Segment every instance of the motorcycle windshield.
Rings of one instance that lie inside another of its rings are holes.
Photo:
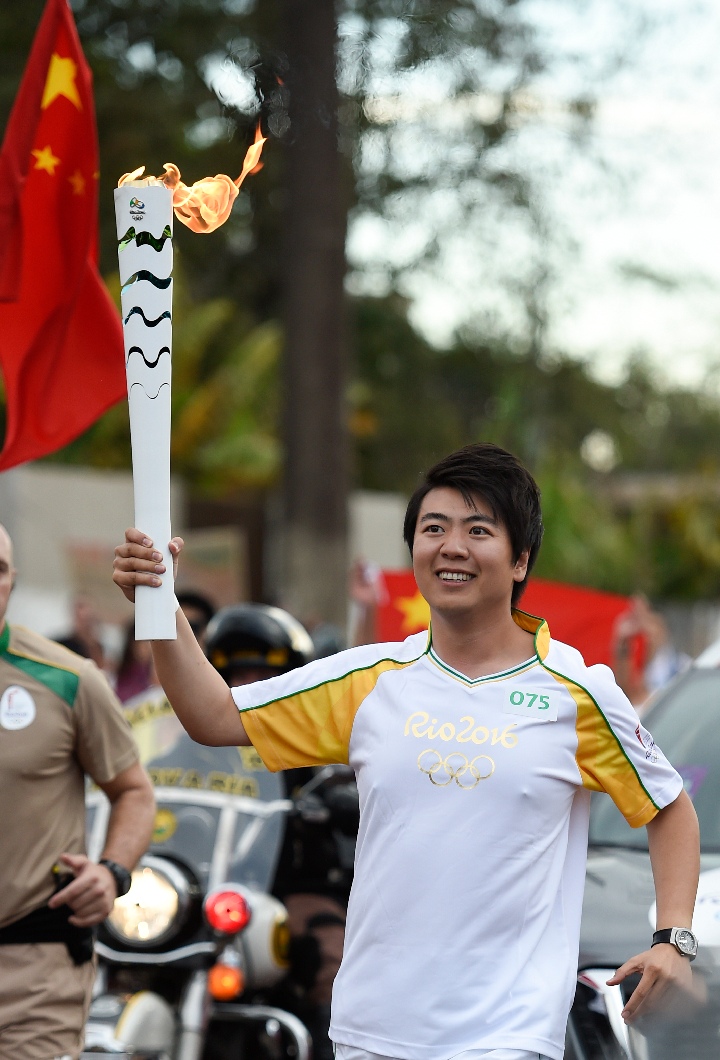
[[[194,871],[204,889],[228,881],[240,883],[265,891],[271,888],[285,828],[285,808],[275,805],[285,799],[283,775],[269,772],[253,747],[211,747],[198,744],[184,731],[161,688],[153,688],[125,703],[125,712],[139,747],[141,760],[156,787],[157,811],[150,852],[173,857],[187,864]]]

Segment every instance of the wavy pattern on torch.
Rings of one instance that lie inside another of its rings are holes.
[[[134,382],[129,388],[129,393],[136,387],[140,387],[145,395],[150,400],[156,400],[161,390],[165,387],[170,387],[170,383],[166,381],[161,384],[155,395],[149,394],[142,383],[138,382]]]
[[[140,314],[146,327],[155,327],[164,319],[172,320],[170,311],[163,312],[160,316],[153,320],[148,320],[146,317],[142,308],[138,306],[134,306],[123,320],[123,324],[127,324],[130,318],[135,314]]]
[[[170,225],[166,225],[158,238],[148,231],[142,231],[137,234],[134,226],[129,227],[125,234],[118,241],[118,247],[119,253],[123,251],[134,241],[137,247],[147,245],[157,252],[161,251],[164,245],[167,240],[172,240],[172,234]]]
[[[156,367],[161,357],[164,353],[170,354],[170,348],[167,346],[162,347],[159,351],[154,361],[149,361],[146,357],[143,350],[138,346],[133,346],[129,349],[126,361],[126,365],[129,363],[130,357],[133,353],[139,353],[147,367],[152,369]]]
[[[160,289],[167,289],[172,281],[172,276],[165,278],[159,278],[147,270],[141,270],[131,276],[122,287],[121,290],[123,292],[136,282],[145,280],[151,283],[156,287]]]

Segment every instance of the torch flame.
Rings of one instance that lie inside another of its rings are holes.
[[[118,182],[118,187],[119,187],[127,183],[142,184],[146,184],[150,181],[154,180],[154,178],[145,178],[141,181],[140,179],[146,167],[143,165],[131,172],[123,175]]]
[[[181,181],[179,168],[171,163],[164,163],[164,177],[142,177],[145,167],[141,167],[121,177],[117,185],[132,184],[136,186],[163,185],[173,191],[173,208],[177,219],[186,225],[194,232],[209,233],[221,226],[229,216],[235,199],[246,176],[258,172],[262,167],[260,157],[266,138],[261,135],[260,123],[257,125],[254,142],[247,151],[240,176],[234,181],[225,174],[218,174],[214,177],[203,178],[189,187]]]
[[[239,188],[247,175],[253,175],[261,170],[264,164],[260,162],[261,153],[266,139],[262,135],[259,121],[255,131],[255,139],[253,144],[249,147],[244,160],[242,171],[240,175],[235,182],[236,186]]]

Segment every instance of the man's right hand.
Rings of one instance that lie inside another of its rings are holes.
[[[176,614],[177,639],[152,640],[152,651],[157,675],[172,707],[186,731],[196,742],[217,746],[247,746],[250,742],[229,689],[224,680],[204,655],[181,608]],[[161,555],[147,535],[131,527],[125,534],[125,542],[115,549],[113,579],[129,601],[134,602],[136,587],[140,585],[157,586],[161,584],[160,576],[165,570]],[[179,555],[184,544],[181,538],[174,538],[169,544],[175,574]]]
[[[162,559],[162,555],[154,546],[153,542],[142,532],[134,528],[128,528],[125,533],[125,543],[116,547],[113,565],[113,580],[129,601],[134,602],[136,585],[147,585],[157,587],[161,585],[160,575],[164,573],[166,569]],[[173,577],[176,577],[178,557],[184,545],[183,539],[175,536],[168,545],[173,559]]]

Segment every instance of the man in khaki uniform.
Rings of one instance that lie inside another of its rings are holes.
[[[0,1060],[47,1060],[58,1057],[74,1059],[79,1055],[93,980],[92,927],[107,917],[117,896],[129,888],[129,872],[148,845],[154,817],[154,798],[151,784],[138,759],[137,748],[117,700],[97,666],[44,637],[6,622],[5,615],[14,577],[11,540],[0,525],[0,811],[2,815],[0,877]],[[111,812],[106,843],[98,865],[85,856],[85,773],[91,777],[110,798]]]

